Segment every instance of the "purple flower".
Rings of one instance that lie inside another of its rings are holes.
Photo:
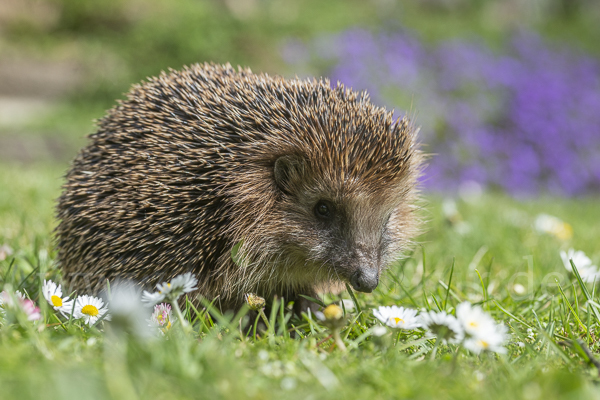
[[[303,55],[313,54],[313,61],[326,60],[332,65],[329,74],[333,82],[339,81],[357,90],[368,90],[374,103],[416,114],[417,123],[422,126],[422,142],[427,144],[425,150],[434,154],[422,180],[427,189],[448,191],[457,190],[462,182],[472,181],[517,195],[545,192],[572,196],[600,191],[600,165],[597,160],[600,147],[600,61],[569,46],[550,45],[533,32],[516,33],[501,51],[495,52],[481,42],[451,39],[436,46],[426,46],[412,33],[398,32],[376,34],[362,29],[351,29],[336,35],[331,35],[315,40]],[[294,65],[296,60],[284,52],[284,58]],[[294,47],[304,48],[295,42]]]

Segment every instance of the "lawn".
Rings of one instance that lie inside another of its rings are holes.
[[[70,321],[51,310],[40,293],[41,279],[60,281],[52,249],[53,201],[59,193],[64,165],[36,165],[25,167],[2,164],[0,170],[0,243],[6,256],[0,263],[0,282],[25,290],[42,311],[41,321],[6,320],[0,328],[0,399],[86,399],[271,398],[310,399],[333,398],[469,398],[511,399],[596,398],[599,371],[591,363],[584,350],[597,351],[599,299],[592,283],[582,285],[564,267],[558,251],[573,247],[586,252],[597,264],[600,210],[595,199],[569,200],[553,198],[515,200],[498,194],[466,195],[452,200],[426,194],[422,213],[427,229],[413,253],[391,266],[374,294],[355,293],[354,311],[348,308],[341,336],[348,349],[344,352],[334,345],[329,330],[314,318],[291,316],[285,308],[277,308],[271,316],[272,330],[256,335],[239,332],[239,315],[211,316],[188,305],[183,311],[191,323],[185,328],[176,320],[166,334],[150,338],[138,335],[122,318],[102,322],[91,328],[77,320]],[[382,324],[373,317],[372,310],[385,304],[454,313],[457,305],[465,300],[481,307],[508,330],[505,355],[486,352],[477,355],[456,344],[445,345],[425,336],[422,329],[408,331],[388,329],[378,337],[371,328]],[[571,225],[573,235],[560,238],[533,228],[540,212],[552,215]],[[347,291],[323,298],[327,304],[353,298]]]
[[[207,1],[111,0],[95,3],[73,0],[13,2],[0,10],[0,47],[4,53],[0,67],[0,104],[24,104],[26,113],[0,111],[0,290],[24,292],[40,312],[39,320],[28,321],[24,310],[4,304],[0,309],[0,399],[272,399],[404,398],[427,399],[583,399],[600,397],[600,300],[595,282],[583,282],[596,271],[581,269],[581,280],[565,267],[560,251],[583,250],[595,265],[600,265],[598,130],[600,9],[593,1],[558,0],[485,2],[480,0],[418,0],[398,2],[381,0]],[[373,294],[343,292],[323,296],[323,304],[343,304],[340,338],[346,350],[335,344],[330,327],[313,315],[293,316],[285,303],[267,310],[268,329],[239,329],[255,323],[244,315],[222,315],[184,302],[185,325],[177,318],[162,334],[149,323],[151,309],[131,300],[110,302],[111,318],[91,326],[53,310],[42,295],[43,280],[61,281],[51,234],[56,223],[53,210],[68,163],[93,129],[91,119],[99,118],[132,84],[168,68],[206,61],[247,65],[254,71],[287,76],[328,76],[358,90],[367,89],[375,102],[415,116],[426,153],[432,153],[421,211],[425,229],[416,246],[390,267]],[[406,330],[387,328],[372,313],[381,306],[400,306],[423,313],[430,311],[457,315],[457,306],[465,302],[481,309],[508,332],[497,351],[471,352],[464,343],[445,344],[421,328]],[[476,190],[474,180],[502,192]],[[551,191],[571,198],[539,195]]]

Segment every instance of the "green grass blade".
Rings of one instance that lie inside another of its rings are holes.
[[[348,283],[345,283],[346,288],[349,294],[355,305],[357,311],[360,313],[362,312],[362,309],[354,293],[354,292]]]
[[[588,301],[592,301],[594,300],[592,296],[590,294],[587,288],[587,287],[583,281],[577,268],[572,259],[569,259],[570,263],[572,267],[573,272],[575,275],[583,293],[587,300]],[[594,307],[592,309],[594,313],[594,315],[596,319],[596,323],[600,324],[600,314],[598,310]]]
[[[451,268],[450,275],[447,287],[446,294],[443,305],[443,310],[446,310],[448,298],[449,298],[451,283],[452,285],[452,279],[454,271],[455,265],[455,257],[453,257],[452,265]]]
[[[568,300],[558,280],[555,280],[560,293],[561,293],[563,299],[565,303],[571,312],[571,313],[577,321],[581,328],[587,331],[587,329],[579,318],[578,314],[575,311]]]

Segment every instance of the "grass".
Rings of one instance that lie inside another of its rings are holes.
[[[600,235],[598,200],[533,199],[518,201],[498,195],[486,195],[469,201],[457,200],[458,214],[448,219],[442,211],[443,199],[429,195],[424,213],[428,229],[414,253],[407,259],[392,265],[374,294],[354,293],[362,312],[350,312],[341,334],[349,350],[344,353],[333,347],[326,328],[279,312],[279,308],[270,316],[275,322],[272,333],[255,338],[240,334],[238,320],[229,314],[215,320],[188,307],[185,311],[192,322],[192,332],[184,333],[176,322],[165,338],[143,340],[120,329],[119,321],[107,322],[90,329],[73,322],[60,325],[38,296],[41,277],[58,279],[52,246],[53,200],[59,193],[63,166],[43,165],[26,167],[0,166],[0,245],[8,244],[15,252],[0,263],[0,282],[25,289],[43,310],[45,323],[4,324],[0,329],[0,399],[93,399],[276,398],[297,399],[358,398],[515,399],[593,398],[598,395],[598,372],[581,349],[569,343],[580,338],[585,347],[596,353],[599,323],[594,304],[600,302],[592,284],[585,287],[594,301],[587,301],[581,285],[564,268],[557,251],[571,246],[583,250],[598,262],[597,239]],[[401,305],[414,308],[452,311],[457,304],[465,300],[482,305],[497,321],[507,324],[511,337],[506,355],[483,354],[476,356],[453,345],[440,345],[434,360],[430,359],[435,340],[423,338],[422,332],[390,333],[380,338],[369,336],[368,327],[376,324],[370,310],[380,305]],[[557,216],[573,225],[574,237],[566,242],[531,229],[536,215],[542,211]],[[327,303],[351,297],[345,292],[325,297]],[[447,288],[453,259],[455,263],[450,292]],[[528,293],[517,293],[516,286],[522,285]],[[293,327],[302,333],[290,338]]]
[[[591,302],[579,283],[564,268],[557,251],[573,246],[600,262],[598,199],[567,200],[552,198],[516,200],[499,195],[486,195],[472,201],[457,200],[459,214],[447,219],[442,210],[443,198],[428,196],[424,214],[428,231],[420,240],[421,245],[404,261],[393,264],[373,295],[354,294],[362,312],[348,312],[349,321],[341,333],[349,351],[343,353],[333,347],[325,327],[279,313],[272,314],[274,331],[259,338],[240,336],[238,322],[232,315],[214,320],[187,307],[193,332],[185,334],[176,324],[166,339],[143,340],[119,330],[117,320],[90,329],[73,322],[61,325],[39,297],[42,278],[60,279],[52,244],[53,206],[66,165],[45,162],[25,167],[0,162],[0,246],[7,245],[13,253],[0,262],[0,289],[6,284],[27,291],[44,312],[43,322],[0,325],[0,399],[157,399],[212,398],[295,399],[361,398],[512,399],[597,398],[598,372],[581,348],[569,344],[578,337],[594,353],[600,352],[597,339],[600,322],[596,316],[597,290],[587,284]],[[8,39],[3,45],[33,54],[65,56],[80,61],[91,82],[73,94],[71,100],[20,126],[0,127],[0,134],[26,138],[28,144],[49,136],[64,141],[64,154],[43,156],[43,160],[71,158],[83,143],[82,137],[93,129],[89,121],[100,116],[130,84],[164,69],[207,60],[248,65],[255,70],[292,75],[298,71],[287,71],[277,49],[287,37],[306,39],[355,26],[377,29],[410,28],[433,42],[451,36],[479,36],[491,44],[502,45],[513,22],[495,26],[496,14],[485,10],[489,2],[476,2],[480,7],[428,11],[417,3],[345,1],[260,2],[254,15],[234,16],[222,2],[181,1],[170,5],[154,0],[135,10],[141,3],[115,0],[93,5],[76,0],[57,0],[61,10],[58,23],[48,30],[20,24],[7,27]],[[433,340],[423,339],[422,333],[389,333],[380,339],[368,335],[368,328],[376,324],[370,310],[377,306],[395,304],[413,308],[451,311],[464,300],[483,306],[497,321],[508,325],[511,336],[507,355],[473,355],[455,346],[440,346],[432,361]],[[577,43],[597,55],[600,32],[593,14],[584,13],[573,20],[551,19],[534,26],[547,35]],[[573,226],[574,237],[567,242],[532,230],[532,223],[539,212],[555,215]],[[325,297],[327,303],[350,297],[349,292]],[[294,327],[303,334],[292,337],[286,333]],[[451,291],[447,290],[453,264]]]

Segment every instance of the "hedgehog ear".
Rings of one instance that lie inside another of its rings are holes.
[[[276,184],[284,193],[291,194],[293,188],[297,182],[301,181],[303,175],[305,170],[305,162],[304,158],[296,155],[286,155],[280,157],[275,161],[274,170],[274,175]]]

